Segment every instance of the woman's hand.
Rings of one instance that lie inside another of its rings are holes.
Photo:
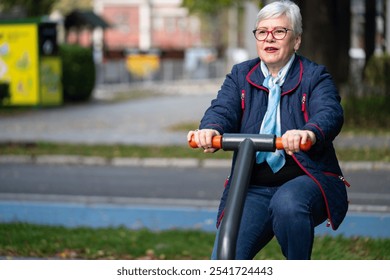
[[[282,141],[284,148],[285,152],[289,155],[293,155],[293,153],[300,151],[300,147],[299,149],[300,144],[305,144],[309,138],[314,146],[316,139],[315,135],[312,131],[306,130],[290,130],[285,132],[286,133],[282,135]]]
[[[212,129],[204,129],[198,130],[198,129],[194,131],[189,131],[187,135],[187,140],[190,141],[193,135],[195,141],[199,148],[203,148],[204,152],[207,153],[213,153],[219,149],[212,148],[212,139],[215,135],[216,136],[221,134],[216,130]]]

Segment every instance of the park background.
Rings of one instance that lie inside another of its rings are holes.
[[[31,114],[40,114],[103,102],[123,103],[144,98],[154,98],[173,94],[214,95],[233,64],[257,55],[252,31],[256,14],[260,7],[270,1],[142,1],[105,1],[101,0],[89,1],[9,1],[3,0],[0,6],[0,28],[15,22],[40,24],[55,23],[56,32],[54,52],[45,55],[60,58],[62,66],[57,84],[62,93],[56,104],[44,104],[38,99],[31,103],[26,91],[25,97],[14,99],[13,93],[21,88],[14,84],[10,76],[0,70],[0,97],[2,104],[0,109],[1,141],[2,165],[10,164],[9,156],[22,155],[33,161],[41,155],[75,155],[111,158],[118,156],[134,158],[152,157],[140,154],[141,147],[135,146],[136,152],[123,149],[119,140],[110,145],[96,147],[85,137],[77,142],[61,143],[60,139],[47,137],[54,129],[40,130],[29,139],[25,128],[7,126],[6,121],[14,119],[16,124],[21,124],[19,118]],[[346,118],[343,134],[353,139],[368,135],[370,139],[383,139],[379,148],[367,146],[349,149],[345,147],[338,151],[343,160],[367,163],[385,167],[389,160],[389,132],[390,60],[388,55],[390,46],[390,1],[345,0],[341,1],[294,1],[301,7],[304,23],[303,43],[299,53],[327,66],[341,91]],[[212,234],[200,231],[159,232],[158,236],[170,235],[171,240],[155,242],[156,234],[145,229],[128,232],[126,228],[93,230],[89,228],[75,229],[8,223],[2,223],[3,239],[1,254],[7,257],[124,258],[207,258],[212,245]],[[337,248],[326,254],[315,251],[315,258],[388,258],[389,246],[388,239],[346,238],[320,237],[319,247]],[[173,150],[189,158],[200,157],[198,152],[187,152],[184,141],[180,148],[145,147],[155,157],[179,157]],[[196,127],[198,121],[183,117],[169,129],[177,131],[177,135],[183,135],[185,130]],[[261,258],[281,258],[275,244]],[[4,35],[0,40],[0,59],[6,59],[7,49]],[[71,236],[82,242],[78,243],[63,243]],[[55,127],[63,122],[54,114]],[[42,79],[47,79],[47,72],[40,72]],[[347,253],[344,255],[334,254],[335,250]],[[185,248],[189,242],[194,248]],[[37,36],[37,49],[41,46]],[[90,238],[93,244],[85,245]],[[27,60],[22,57],[23,66]],[[2,193],[3,201],[8,201]],[[27,51],[32,47],[25,45]],[[330,246],[334,241],[338,245]],[[388,226],[388,219],[383,222]]]

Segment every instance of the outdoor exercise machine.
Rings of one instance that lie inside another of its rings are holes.
[[[273,152],[277,149],[283,149],[282,139],[274,135],[258,134],[226,134],[212,137],[212,147],[216,149],[222,149],[226,151],[236,151],[237,155],[230,188],[224,212],[224,216],[221,223],[218,241],[217,255],[217,259],[224,260],[230,260],[235,259],[237,237],[247,190],[250,182],[250,178],[257,151],[266,152]],[[307,151],[311,148],[312,143],[309,139],[305,144],[300,144],[300,150]],[[193,136],[188,145],[193,148],[198,148]]]

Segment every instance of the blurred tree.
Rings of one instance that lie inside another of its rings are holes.
[[[369,60],[374,53],[375,49],[376,26],[376,1],[370,0],[365,0],[365,10],[364,39],[364,45],[366,57],[366,65]]]
[[[1,0],[0,6],[0,10],[5,13],[14,9],[24,10],[23,11],[26,17],[32,17],[45,15],[49,14],[53,10],[58,10],[64,15],[75,9],[92,9],[92,0]]]
[[[57,10],[61,12],[61,14],[65,15],[69,14],[72,10],[77,9],[88,10],[92,10],[93,4],[93,0],[57,0],[53,7],[53,10]]]
[[[228,36],[232,36],[233,33],[228,31],[233,22],[228,18],[229,16],[228,12],[229,8],[236,8],[242,11],[243,3],[250,0],[216,0],[212,1],[208,0],[183,0],[182,5],[188,9],[190,13],[197,14],[202,18],[203,26],[205,30],[204,34],[210,34],[210,39],[204,38],[206,42],[210,41],[211,45],[217,48],[220,56],[228,46],[229,40]],[[235,19],[236,21],[234,24],[240,28],[243,25],[238,21],[241,19]],[[240,18],[238,11],[236,15]],[[236,34],[240,34],[239,29]]]
[[[221,12],[222,10],[230,7],[234,5],[238,5],[242,4],[248,0],[216,0],[212,1],[206,0],[183,0],[183,6],[189,9],[190,12],[198,12],[204,14],[217,14]]]
[[[6,13],[16,8],[19,9],[23,10],[25,14],[25,16],[30,17],[34,17],[46,15],[50,13],[51,9],[56,1],[57,0],[38,0],[40,1],[32,0],[1,0],[1,2],[0,6],[3,13]]]
[[[302,44],[299,52],[320,64],[325,64],[335,81],[339,85],[348,81],[349,77],[349,68],[350,60],[349,56],[350,42],[350,29],[351,23],[350,0],[330,0],[326,1],[320,0],[313,0],[309,1],[299,0],[294,1],[300,6],[303,19],[303,33]]]

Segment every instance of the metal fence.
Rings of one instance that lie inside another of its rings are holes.
[[[224,77],[226,74],[226,63],[222,60],[217,60],[207,63],[199,63],[196,68],[188,69],[185,65],[184,60],[171,59],[173,60],[165,60],[161,61],[159,69],[155,72],[143,77],[137,77],[131,74],[127,69],[125,60],[110,61],[96,65],[96,85],[109,84],[120,84],[146,81],[144,82],[157,81],[168,81],[183,80],[212,79]]]

